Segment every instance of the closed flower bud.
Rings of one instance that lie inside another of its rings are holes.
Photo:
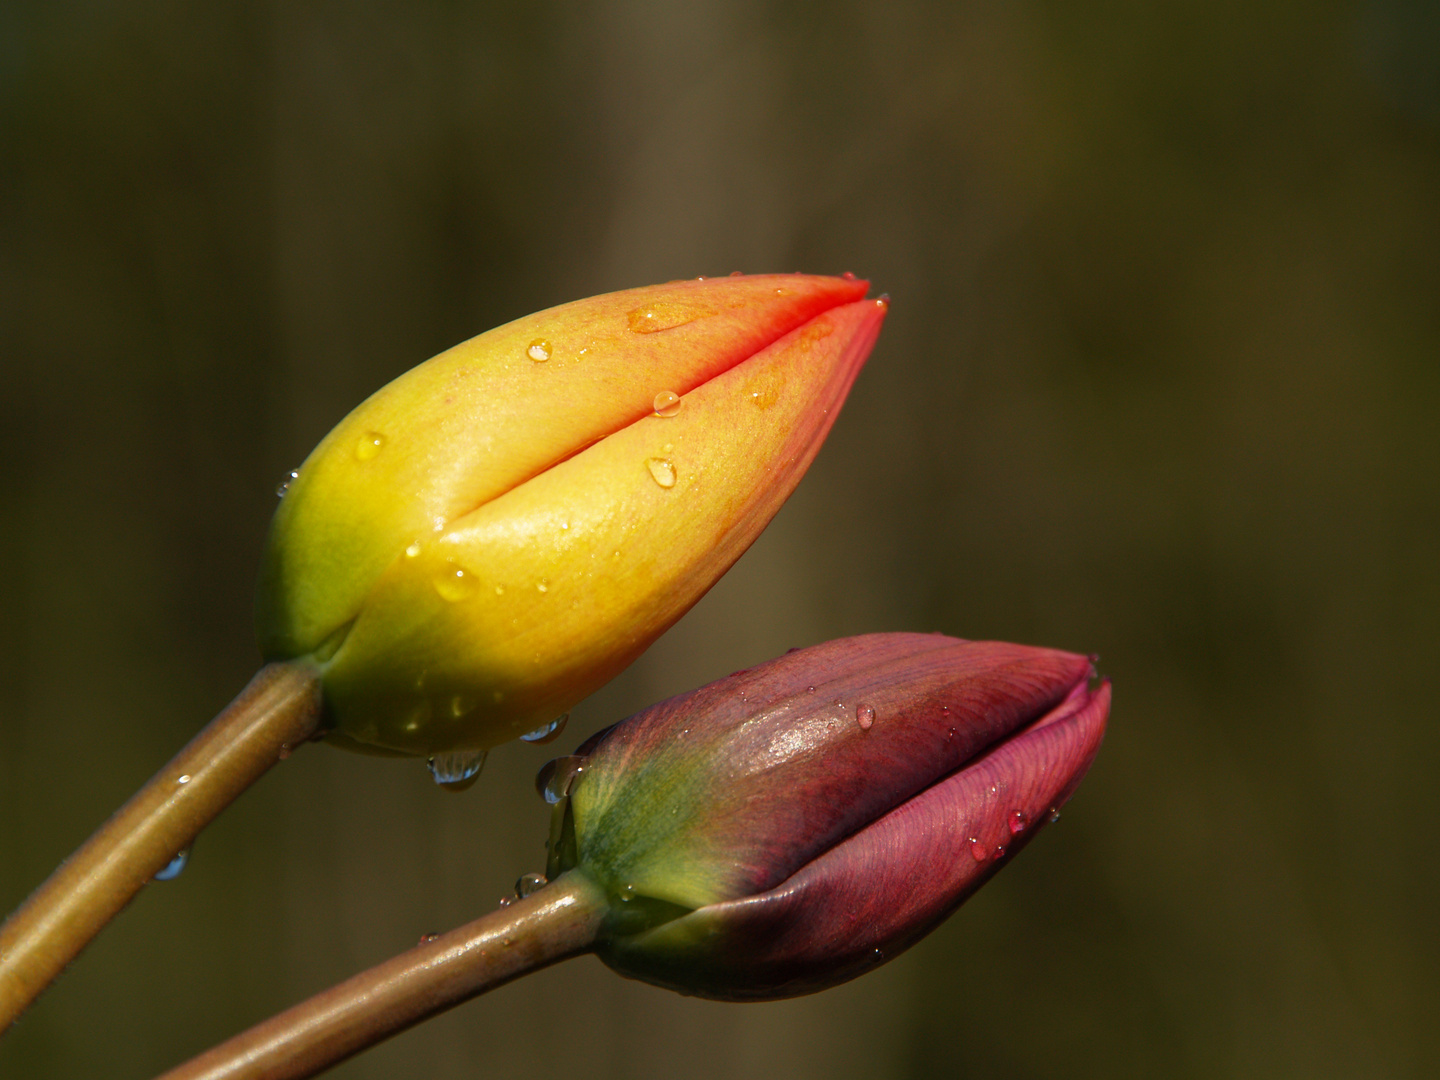
[[[808,468],[877,335],[887,304],[864,300],[867,284],[853,279],[784,275],[704,279],[600,296],[524,317],[457,346],[393,381],[357,408],[324,439],[289,483],[269,533],[259,592],[259,630],[267,660],[309,657],[318,665],[334,742],[413,755],[479,750],[544,727],[624,668],[704,594],[756,538]]]
[[[1091,690],[1091,661],[1079,655],[1015,645],[967,642],[936,635],[879,634],[836,641],[796,652],[650,708],[606,731],[544,775],[556,804],[549,875],[571,869],[590,878],[611,897],[607,925],[595,951],[619,972],[692,994],[734,1000],[786,997],[832,986],[889,959],[933,929],[1040,829],[1075,789],[1099,749],[1109,709],[1109,684]]]

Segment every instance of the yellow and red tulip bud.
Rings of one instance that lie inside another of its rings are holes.
[[[323,440],[289,483],[268,537],[259,592],[259,632],[267,660],[310,657],[319,667],[334,742],[411,756],[480,750],[545,727],[628,665],[707,591],[756,538],[808,468],[876,337],[887,303],[865,299],[867,284],[853,279],[786,275],[703,279],[599,296],[528,316],[463,343],[401,376],[360,405]]]
[[[894,956],[933,929],[1034,835],[1074,791],[1099,749],[1109,710],[1109,684],[1091,690],[1091,661],[1080,655],[1015,645],[967,642],[936,635],[878,634],[836,641],[796,652],[650,708],[602,733],[543,775],[556,802],[549,876],[570,870],[592,879],[611,897],[609,923],[595,951],[616,971],[693,994],[724,999],[766,999],[808,993],[853,977]]]

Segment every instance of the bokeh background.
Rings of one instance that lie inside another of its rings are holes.
[[[10,909],[243,684],[254,669],[251,587],[276,483],[352,405],[411,365],[489,326],[571,298],[668,279],[746,271],[858,272],[895,299],[885,333],[809,478],[740,565],[633,669],[579,709],[562,744],[496,750],[480,784],[461,796],[437,790],[422,765],[305,748],[204,833],[182,878],[149,888],[0,1044],[4,1078],[146,1077],[346,975],[491,908],[521,872],[541,868],[546,817],[530,781],[546,757],[641,706],[800,644],[891,628],[1096,650],[1117,691],[1108,745],[1063,820],[931,938],[872,976],[806,1000],[743,1007],[697,1002],[622,980],[585,958],[509,986],[348,1063],[337,1078],[529,1076],[572,1070],[591,1078],[1427,1077],[1440,1073],[1440,748],[1435,689],[1440,633],[1440,9],[1430,0],[1096,3],[930,0],[547,3],[10,1],[0,6],[0,909]]]

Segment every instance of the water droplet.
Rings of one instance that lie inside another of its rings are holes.
[[[656,394],[653,404],[655,414],[660,417],[671,418],[679,414],[684,400],[673,391],[665,390]]]
[[[875,711],[873,707],[867,704],[861,704],[857,707],[856,714],[857,720],[862,730],[869,730],[873,724],[875,719]]]
[[[733,277],[744,276],[744,272],[737,270],[729,272],[729,276]]]
[[[299,477],[299,470],[291,470],[285,476],[275,489],[276,496],[283,499],[287,493],[292,483]]]
[[[357,459],[364,461],[370,460],[377,456],[383,446],[385,439],[382,433],[371,431],[365,433],[357,443],[355,451]]]
[[[548,593],[548,580],[543,578],[536,584],[537,591],[541,593]]]
[[[1028,823],[1027,817],[1022,809],[1015,809],[1010,815],[1008,819],[1008,826],[1012,835],[1018,835],[1024,831]]]
[[[551,742],[559,737],[568,721],[569,714],[565,713],[549,723],[535,730],[520,736],[521,740],[531,743],[542,744]]]
[[[487,750],[455,750],[434,755],[428,759],[427,765],[436,783],[448,790],[460,792],[472,785],[480,774],[487,756]]]
[[[558,758],[547,763],[538,773],[536,779],[536,790],[548,804],[554,805],[568,795],[574,783],[584,770],[585,757],[571,755]]]
[[[410,558],[413,558],[419,555],[421,550],[421,544],[417,541],[406,547],[405,551],[405,555]]]
[[[633,885],[627,884],[620,889],[618,894],[621,901],[627,903],[633,900],[637,896],[637,891]]]
[[[526,873],[517,880],[515,887],[516,898],[526,898],[545,886],[549,881],[543,874],[535,873]]]
[[[278,753],[278,759],[281,761],[287,760],[292,753],[292,749],[288,743],[282,743],[281,747]]]
[[[1005,847],[998,845],[994,848],[993,855],[993,859],[998,860],[1004,856],[1005,852]]]
[[[807,693],[812,694],[816,693],[816,688],[813,684],[807,687]]]
[[[1057,808],[1052,807],[1049,812],[1047,820],[1051,823],[1057,822],[1060,818],[1060,814]]]
[[[465,599],[473,594],[475,587],[473,575],[468,574],[463,568],[450,564],[446,569],[435,577],[433,583],[438,594],[444,599],[450,602],[457,602]]]
[[[629,327],[635,333],[646,334],[675,328],[716,314],[715,310],[697,299],[660,299],[630,311],[627,316]]]
[[[168,864],[154,875],[154,881],[168,881],[178,877],[186,867],[190,853],[190,848],[185,848],[180,851]]]
[[[646,463],[648,469],[652,477],[659,486],[666,489],[671,488],[675,485],[677,477],[676,470],[672,462],[664,458],[649,458]]]
[[[987,860],[989,852],[986,846],[974,837],[970,838],[971,853],[973,858],[978,862],[983,862]]]
[[[510,896],[502,896],[499,901],[499,906],[503,908],[509,906],[514,902],[514,898]]]
[[[418,943],[419,947],[425,945],[438,939],[441,935],[438,933],[425,933],[420,936]]]
[[[551,354],[551,347],[548,341],[541,339],[536,339],[530,343],[525,353],[532,361],[539,362],[547,361]]]
[[[845,271],[842,275],[843,280],[852,281],[856,280],[856,275],[851,271]]]
[[[177,778],[177,784],[182,785],[188,784],[192,780],[192,776],[189,774],[183,774]]]

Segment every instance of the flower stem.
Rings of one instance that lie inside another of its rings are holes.
[[[292,748],[314,736],[320,724],[321,702],[318,671],[306,661],[292,661],[264,666],[241,693],[28,898],[0,928],[0,1033],[5,1030],[103,927],[218,814]]]
[[[604,896],[588,877],[572,871],[529,896],[420,945],[309,999],[164,1074],[159,1080],[297,1080],[314,1075],[430,1017],[525,974],[589,950],[599,930],[606,906]]]

